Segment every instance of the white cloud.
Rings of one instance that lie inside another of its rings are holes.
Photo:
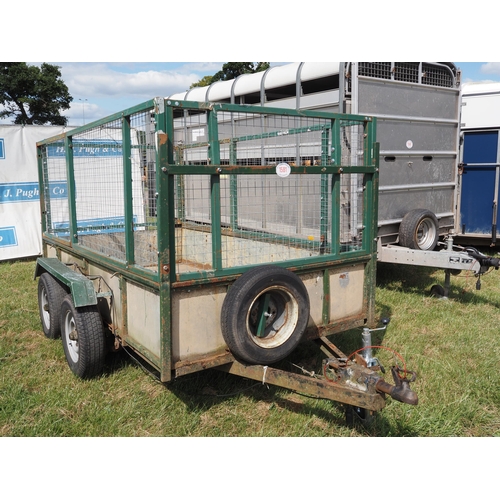
[[[481,73],[492,75],[500,75],[500,62],[489,62],[484,64],[482,64],[480,69]]]
[[[140,70],[132,73],[117,69],[114,65],[101,63],[69,63],[61,65],[62,78],[73,96],[91,96],[95,98],[120,95],[135,96],[139,99],[148,99],[155,96],[162,96],[186,90],[195,82],[200,79],[200,74],[195,72],[191,69],[186,69],[182,67],[171,70]]]
[[[62,78],[73,98],[71,109],[64,113],[69,119],[69,124],[80,124],[104,117],[158,96],[165,97],[172,94],[188,90],[192,83],[200,80],[203,76],[213,74],[221,68],[223,63],[200,63],[116,62],[112,63],[98,62],[76,62],[60,63],[54,62],[60,68]]]

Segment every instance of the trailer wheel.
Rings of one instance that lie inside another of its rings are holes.
[[[81,378],[91,378],[101,373],[103,368],[106,350],[105,347],[105,338],[103,326],[100,314],[96,306],[88,306],[76,308],[73,303],[71,296],[67,295],[63,301],[61,307],[61,332],[63,347],[68,364],[73,373]]]
[[[431,296],[437,297],[440,298],[446,298],[446,293],[445,288],[438,284],[431,286],[430,292]]]
[[[284,358],[292,352],[301,341],[309,320],[309,298],[303,282],[293,273],[277,266],[261,266],[244,273],[229,289],[223,304],[221,314],[221,327],[224,340],[234,355],[245,361],[256,364],[272,364]]]
[[[39,313],[44,334],[47,338],[54,339],[60,337],[61,330],[60,327],[60,311],[62,302],[67,293],[63,285],[47,272],[45,272],[40,275],[38,286],[38,297]]]
[[[404,247],[420,250],[433,250],[437,244],[439,236],[439,224],[437,218],[430,210],[424,209],[416,209],[407,213],[404,217],[400,225],[399,232],[399,244]]]

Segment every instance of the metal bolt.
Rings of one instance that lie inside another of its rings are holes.
[[[163,172],[167,172],[167,168],[165,167],[163,167],[162,170]]]

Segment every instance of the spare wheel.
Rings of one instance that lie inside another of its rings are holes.
[[[399,232],[399,244],[404,247],[420,250],[433,250],[437,244],[439,236],[439,223],[434,213],[426,209],[416,209],[407,213],[404,217],[400,225]]]
[[[283,359],[293,351],[301,341],[308,324],[310,307],[307,291],[301,279],[286,269],[276,266],[260,266],[245,273],[235,281],[228,291],[223,304],[221,314],[221,326],[223,338],[231,351],[237,358],[250,363],[268,365]]]

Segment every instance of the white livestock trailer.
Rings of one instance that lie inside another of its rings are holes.
[[[206,87],[195,87],[186,92],[170,95],[169,99],[268,106],[301,110],[310,109],[333,112],[347,112],[376,116],[378,121],[377,139],[381,148],[379,218],[378,236],[383,244],[396,244],[418,250],[431,250],[435,248],[439,238],[455,228],[455,209],[457,202],[458,149],[460,114],[460,72],[453,63],[400,62],[324,62],[318,63],[302,62],[273,67],[264,72],[242,75],[233,80],[216,82]],[[289,161],[313,163],[319,159],[296,156]]]

